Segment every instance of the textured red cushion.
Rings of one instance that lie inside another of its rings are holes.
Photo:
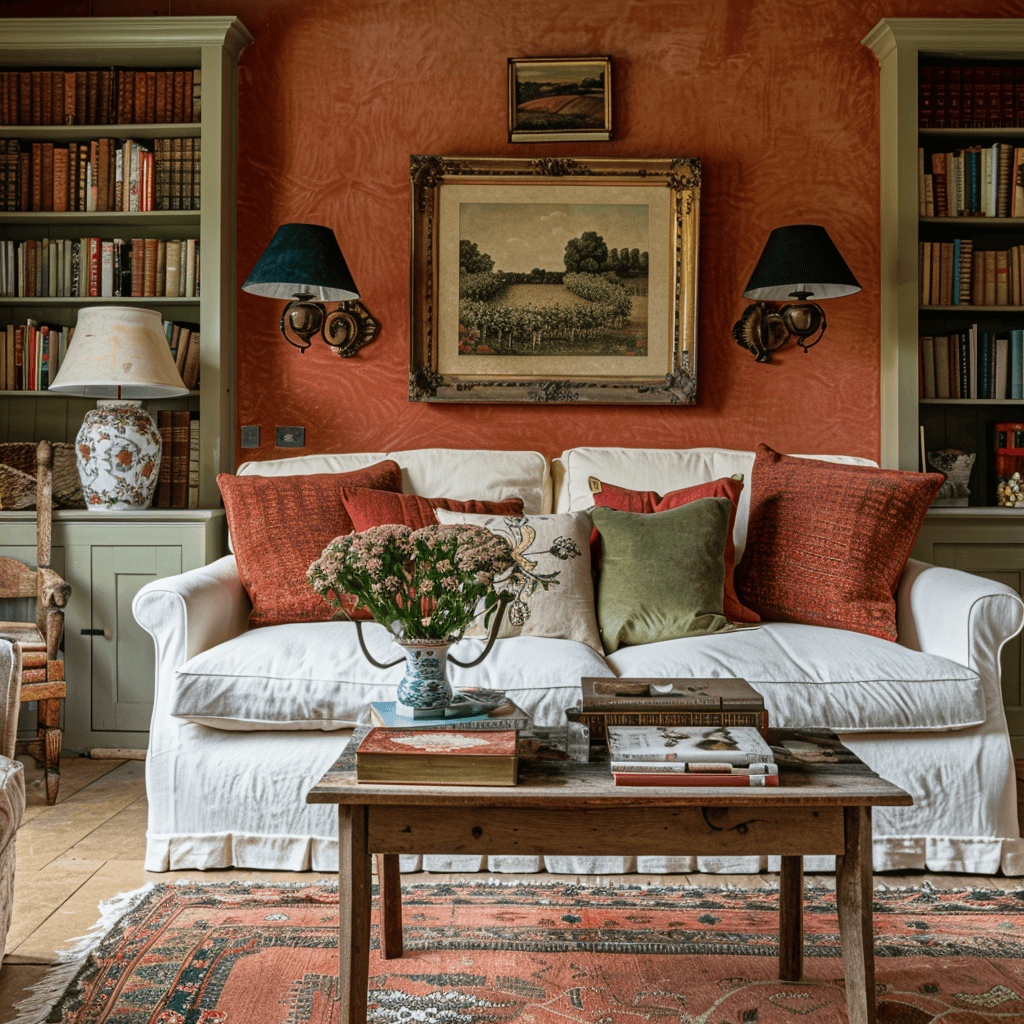
[[[590,483],[595,505],[636,513],[651,513],[679,507],[699,499],[710,497],[728,497],[732,505],[729,521],[724,559],[725,566],[724,613],[730,621],[759,622],[759,616],[741,603],[737,596],[734,584],[735,550],[733,535],[736,512],[743,485],[742,479],[723,478],[670,492],[663,496],[651,491],[634,491],[591,478]],[[596,556],[593,564],[599,564]]]
[[[519,497],[497,501],[473,500],[462,501],[445,498],[426,498],[420,496],[346,485],[340,488],[341,499],[358,533],[376,526],[387,524],[404,524],[415,530],[430,525],[438,525],[433,509],[440,508],[450,511],[507,516],[522,516],[524,503]]]
[[[894,594],[929,504],[943,481],[943,475],[905,472],[791,457],[759,445],[751,476],[751,502],[746,547],[737,574],[737,589],[742,600],[768,621],[799,622],[856,631],[895,641],[897,637]]]
[[[292,622],[330,620],[337,612],[307,582],[307,569],[334,537],[352,532],[353,525],[340,498],[339,487],[342,483],[362,484],[380,489],[401,490],[401,470],[397,463],[389,460],[346,473],[284,476],[237,476],[221,473],[217,479],[223,499],[240,578],[253,605],[249,620],[252,627]],[[345,603],[345,610],[352,616],[355,601]],[[368,618],[369,614],[362,610],[357,617]]]

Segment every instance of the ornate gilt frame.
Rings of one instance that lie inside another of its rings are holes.
[[[411,157],[411,320],[410,401],[672,404],[696,403],[697,337],[697,283],[701,166],[699,158],[599,159],[549,158],[529,159],[427,156]],[[535,373],[440,372],[440,333],[452,327],[441,323],[438,309],[439,273],[443,260],[459,259],[457,252],[444,251],[440,242],[441,200],[446,188],[454,185],[495,186],[495,197],[530,186],[614,186],[639,203],[657,198],[649,190],[669,189],[665,260],[667,280],[658,282],[665,295],[665,322],[649,325],[649,335],[658,332],[665,356],[663,365],[633,375],[624,364],[623,372],[552,374],[539,365]]]

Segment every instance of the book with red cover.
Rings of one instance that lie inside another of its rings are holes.
[[[513,729],[478,731],[438,729],[391,729],[376,727],[370,729],[357,748],[355,757],[357,781],[393,784],[512,786],[516,784],[518,764],[517,732]]]

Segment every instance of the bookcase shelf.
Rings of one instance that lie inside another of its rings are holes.
[[[1024,226],[1024,217],[959,216],[955,217],[926,217],[918,217],[921,224],[939,224],[954,227],[966,227],[970,225],[972,230],[986,230],[992,228],[999,228],[1018,229]]]
[[[100,296],[39,296],[37,297],[0,297],[0,309],[6,307],[35,309],[39,308],[54,309],[62,307],[73,307],[78,308],[97,305],[118,305],[169,308],[188,307],[192,309],[201,308],[202,297],[129,296],[104,297]]]
[[[168,225],[176,227],[201,228],[201,210],[155,210],[126,212],[120,211],[86,211],[76,212],[28,211],[8,212],[0,214],[4,224],[11,226],[20,224],[46,226],[58,226],[78,224],[101,226],[107,224],[116,225],[118,229],[135,226],[146,227],[157,225]]]
[[[170,123],[142,124],[66,125],[0,125],[0,139],[12,138],[58,142],[86,141],[108,137],[150,139],[168,137],[201,138],[202,126],[200,122],[180,123]]]

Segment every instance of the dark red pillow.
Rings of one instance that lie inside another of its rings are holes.
[[[725,568],[724,613],[729,620],[743,622],[759,622],[761,617],[741,603],[736,593],[734,583],[735,550],[733,532],[737,508],[743,484],[741,479],[723,478],[670,492],[662,496],[652,491],[636,491],[616,486],[591,477],[590,484],[595,505],[636,513],[651,513],[679,507],[699,499],[710,497],[728,497],[732,505],[728,527],[724,559]],[[599,564],[596,556],[593,564]]]
[[[401,470],[396,462],[389,460],[346,473],[281,476],[238,476],[220,473],[217,478],[226,513],[239,576],[252,602],[249,624],[254,627],[294,622],[330,620],[337,613],[307,582],[307,569],[333,538],[353,531],[353,524],[342,502],[338,487],[346,483],[396,491],[401,489]],[[366,611],[354,612],[354,600],[344,602],[346,612],[357,617],[370,618]]]
[[[792,457],[780,454],[763,444],[758,447],[751,477],[751,501],[746,546],[736,577],[739,596],[766,620],[808,623],[865,633],[894,641],[897,637],[894,594],[916,539],[923,517],[943,480],[942,474],[921,474]]]
[[[506,516],[522,516],[523,500],[517,497],[498,501],[474,500],[461,501],[447,498],[426,498],[418,495],[398,493],[361,486],[346,486],[340,488],[341,499],[358,533],[373,527],[386,524],[403,524],[415,529],[438,524],[433,509],[441,508],[449,511]]]

